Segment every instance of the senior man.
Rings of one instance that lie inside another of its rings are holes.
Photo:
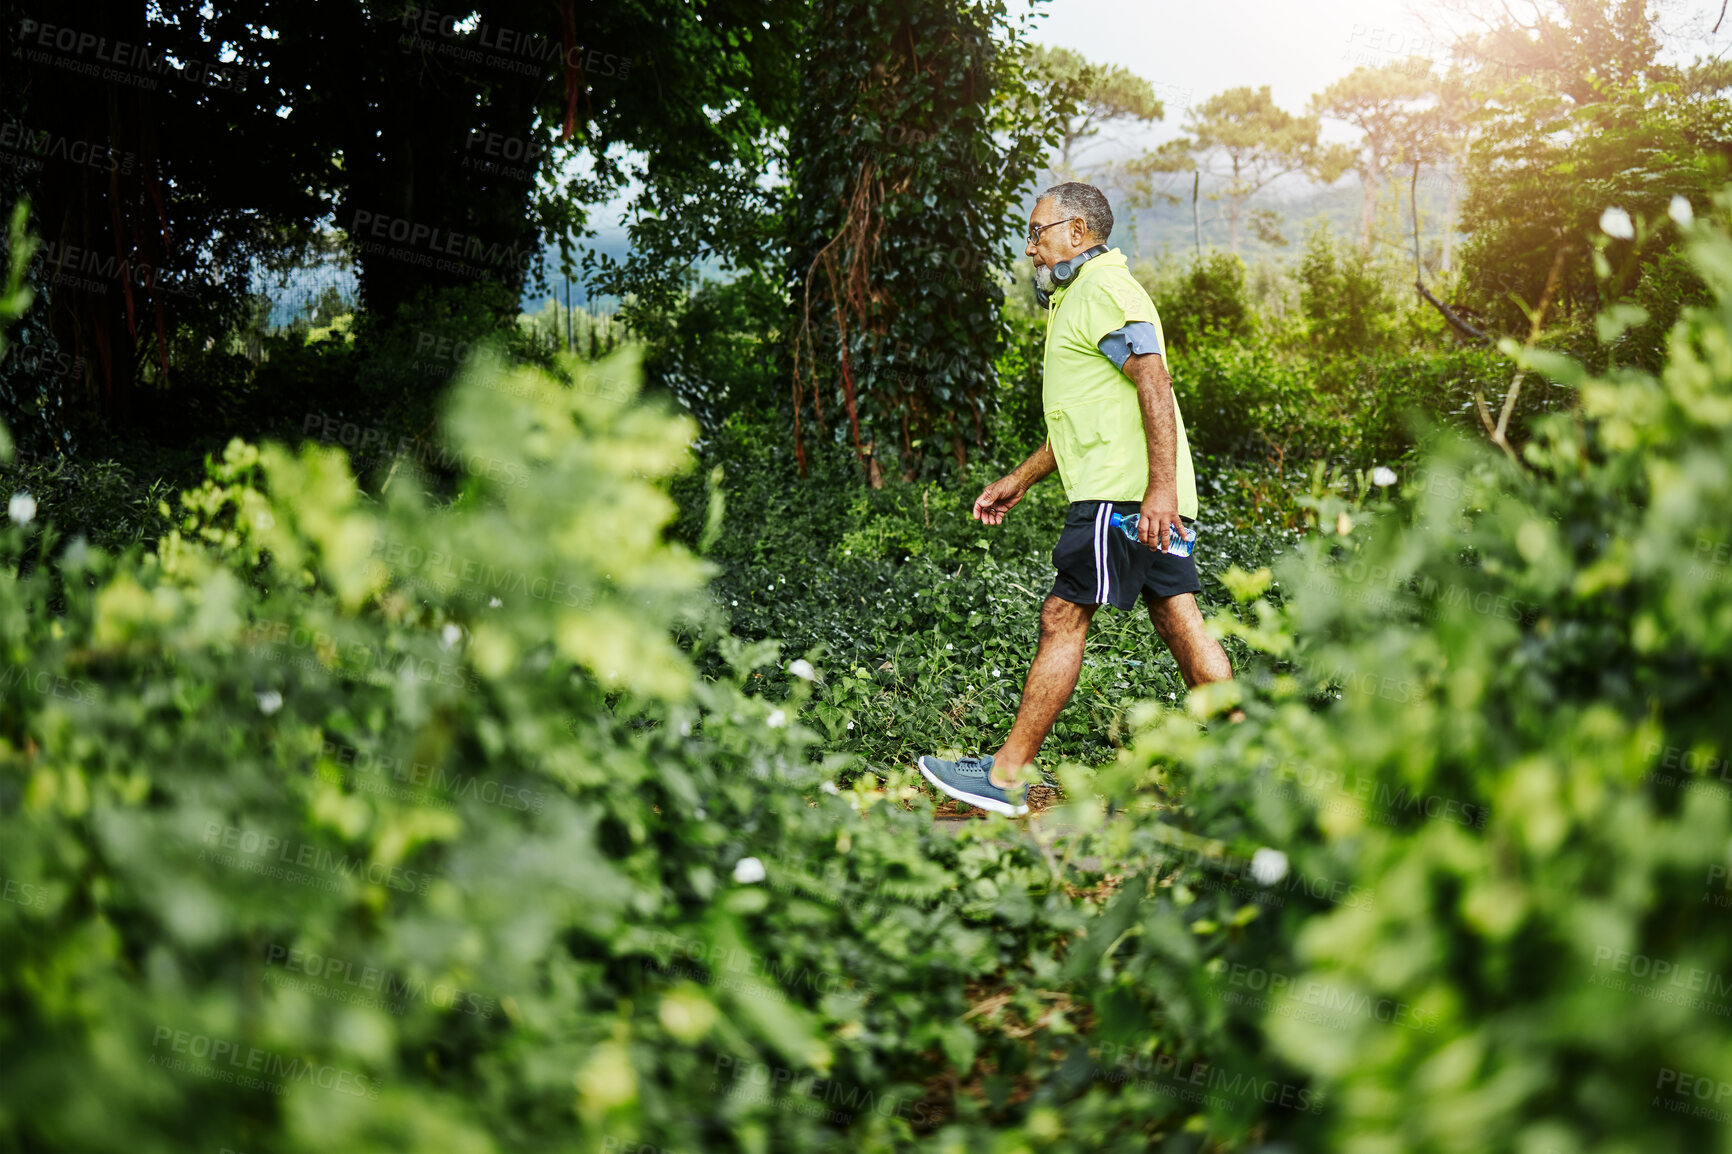
[[[1164,340],[1154,304],[1130,272],[1123,252],[1106,247],[1114,219],[1106,197],[1094,186],[1068,181],[1044,191],[1032,212],[1026,253],[1033,262],[1037,298],[1048,311],[1042,390],[1048,441],[1009,475],[987,486],[974,503],[973,516],[985,524],[998,525],[1032,485],[1057,470],[1069,502],[1065,525],[1052,555],[1056,576],[1041,613],[1039,644],[1011,733],[996,754],[964,757],[954,762],[922,755],[917,766],[930,783],[949,796],[1009,817],[1026,814],[1024,775],[1077,683],[1088,626],[1100,604],[1131,611],[1141,597],[1156,631],[1175,657],[1188,687],[1233,677],[1222,646],[1207,633],[1195,599],[1200,587],[1193,558],[1169,551],[1170,530],[1191,541],[1197,508],[1195,480],[1183,423],[1164,358]],[[1140,514],[1135,543],[1109,523],[1114,513]]]

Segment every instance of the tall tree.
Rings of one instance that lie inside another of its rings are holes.
[[[47,243],[39,264],[43,305],[57,338],[88,367],[91,401],[112,421],[126,422],[136,382],[173,387],[169,350],[181,333],[213,338],[245,308],[254,272],[288,241],[331,219],[355,250],[367,333],[391,333],[405,305],[426,294],[454,291],[495,322],[515,315],[524,284],[539,271],[542,240],[584,233],[590,206],[637,177],[648,214],[686,195],[713,206],[717,187],[735,188],[762,173],[763,141],[789,118],[798,0],[648,0],[624,6],[592,0],[492,0],[460,9],[341,0],[315,6],[279,0],[165,0],[150,4],[5,0],[5,106],[50,160],[27,182]],[[704,235],[724,251],[768,233],[700,212]],[[676,277],[681,265],[639,267],[648,286]],[[115,163],[88,164],[92,149]]]
[[[1067,180],[1075,177],[1073,153],[1112,122],[1151,123],[1164,118],[1164,107],[1148,81],[1121,66],[1092,64],[1079,54],[1067,49],[1034,45],[1029,50],[1028,68],[1045,82],[1045,89],[1066,91],[1075,98],[1075,110],[1061,117],[1062,130],[1055,174]]]
[[[1027,72],[1021,47],[1023,30],[996,0],[815,0],[802,67],[798,117],[790,134],[791,294],[794,306],[794,448],[803,473],[807,414],[821,433],[841,424],[870,484],[880,485],[886,462],[899,455],[904,477],[917,476],[934,446],[947,446],[959,464],[982,437],[995,357],[1004,337],[998,272],[1008,264],[1009,240],[1025,227],[1018,210],[1041,158],[1056,140],[1058,118],[1074,113],[1062,91],[1032,102],[1025,95],[1045,82]]]
[[[1362,134],[1352,165],[1362,184],[1360,248],[1369,252],[1379,196],[1388,167],[1400,151],[1405,136],[1410,137],[1414,112],[1432,97],[1434,88],[1430,62],[1418,57],[1378,67],[1359,66],[1311,99],[1312,115],[1346,121]]]
[[[1268,85],[1257,89],[1238,87],[1227,90],[1187,110],[1187,146],[1219,183],[1213,195],[1226,202],[1230,248],[1237,253],[1248,201],[1281,176],[1310,170],[1327,184],[1337,179],[1348,163],[1339,153],[1319,145],[1319,120],[1315,115],[1295,116],[1276,106]]]
[[[1671,196],[1683,195],[1701,208],[1732,169],[1732,73],[1718,63],[1673,68],[1660,60],[1652,17],[1636,0],[1561,0],[1555,3],[1525,4],[1464,39],[1457,49],[1467,62],[1475,126],[1461,211],[1467,239],[1462,256],[1463,289],[1502,331],[1527,332],[1526,313],[1546,297],[1552,319],[1577,315],[1585,324],[1612,298],[1633,294],[1651,304],[1652,322],[1631,340],[1658,342],[1682,292],[1653,289],[1649,273],[1660,275],[1672,234],[1664,228],[1640,251],[1629,240],[1614,240],[1608,266],[1595,268],[1601,216],[1610,207],[1653,221],[1663,221]]]
[[[6,35],[0,81],[14,150],[29,167],[20,190],[33,201],[43,242],[33,274],[46,335],[78,369],[58,376],[31,369],[35,381],[7,380],[7,392],[126,423],[134,413],[134,388],[143,377],[168,385],[170,344],[183,329],[204,338],[222,331],[245,308],[251,269],[288,229],[310,225],[329,205],[320,195],[336,176],[331,151],[311,146],[301,123],[279,113],[303,100],[294,72],[282,67],[282,45],[267,31],[312,19],[301,8],[262,0],[241,17],[231,9],[189,0],[103,4],[94,0],[8,0],[0,9]],[[72,442],[70,427],[51,430],[58,449]]]

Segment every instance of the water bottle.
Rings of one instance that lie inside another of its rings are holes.
[[[1191,535],[1188,539],[1180,536],[1175,528],[1169,527],[1168,553],[1177,556],[1192,556],[1197,533],[1194,522],[1190,528]],[[1110,515],[1110,524],[1132,541],[1138,541],[1138,527],[1140,520],[1140,513],[1126,514],[1115,512]]]

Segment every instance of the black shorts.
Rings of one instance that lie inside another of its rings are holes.
[[[1121,610],[1133,610],[1144,590],[1159,598],[1202,591],[1193,557],[1159,552],[1129,538],[1108,523],[1111,512],[1138,513],[1142,504],[1137,501],[1082,501],[1069,504],[1065,525],[1051,558],[1057,572],[1050,594],[1077,604],[1109,604]],[[1180,518],[1187,531],[1193,531],[1193,521]]]

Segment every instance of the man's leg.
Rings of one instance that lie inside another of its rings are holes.
[[[990,779],[1001,788],[1015,784],[1019,769],[1031,763],[1056,719],[1073,692],[1078,679],[1087,631],[1098,605],[1074,603],[1050,594],[1042,607],[1038,650],[1030,669],[1011,733],[994,757]]]
[[[1223,647],[1207,633],[1204,621],[1193,594],[1187,593],[1162,598],[1146,588],[1142,595],[1154,627],[1175,658],[1188,688],[1211,682],[1232,679],[1233,671]]]

